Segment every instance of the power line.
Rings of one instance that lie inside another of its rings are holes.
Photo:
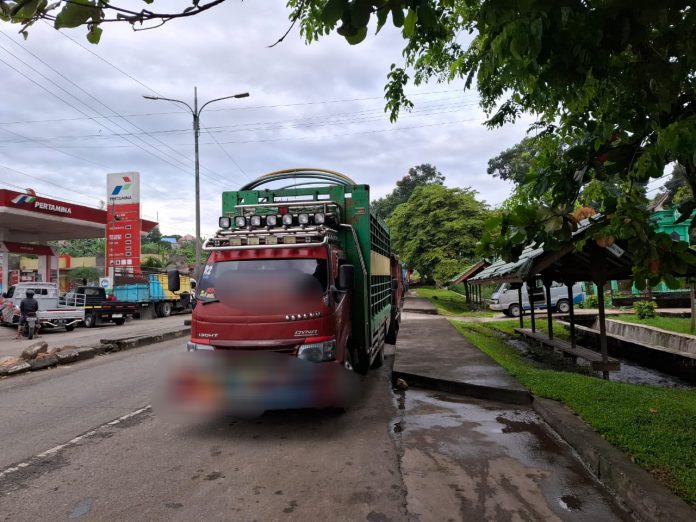
[[[150,155],[187,174],[192,174],[174,162],[180,161],[167,155],[162,151],[157,149],[150,144],[141,139],[139,139],[144,145],[154,148],[161,156],[133,141],[128,139],[125,135],[119,135],[119,137]],[[11,53],[8,49],[1,45],[0,48],[12,56],[18,61],[43,78],[91,110],[103,117],[100,112],[75,96],[53,80],[16,56]],[[88,96],[96,101],[118,116],[116,112],[74,82],[52,67],[35,55],[17,43],[4,33],[0,31],[1,34],[20,47],[25,51],[58,75],[66,80]],[[56,95],[51,91],[11,65],[1,59],[0,61],[5,64],[30,81],[44,90],[52,94],[61,101],[80,113],[88,117],[90,116],[84,111]],[[113,129],[109,127],[103,122],[94,122],[113,133]],[[111,122],[123,131],[129,131],[117,122]],[[178,154],[180,153],[166,144],[163,144]],[[219,181],[210,178],[213,182],[220,183]],[[156,187],[151,187],[158,191],[161,190]],[[140,128],[135,125],[133,127]],[[150,138],[158,140],[158,138]]]
[[[325,117],[317,121],[306,121],[312,119],[286,120],[290,122],[296,121],[300,123],[271,122],[267,125],[263,123],[236,124],[238,125],[206,127],[209,135],[224,133],[247,132],[263,132],[287,129],[359,124],[372,121],[383,120],[383,114],[374,116],[368,115],[363,117],[342,119],[331,116]],[[416,118],[458,112],[469,105],[451,104],[431,107],[424,110],[404,115],[403,118]],[[57,141],[95,139],[109,139],[119,137],[124,134],[119,133],[115,134],[102,134],[72,135],[44,137],[35,138],[42,141]],[[150,131],[154,133],[171,135],[190,132],[190,129],[165,129],[157,131]],[[137,135],[137,133],[129,133],[125,135]],[[451,109],[449,110],[438,110],[440,109]]]
[[[284,108],[301,106],[322,105],[354,102],[363,101],[384,100],[384,96],[378,96],[374,97],[370,97],[346,99],[322,100],[284,104],[275,104],[240,107],[234,107],[209,109],[205,112],[241,111],[272,108]],[[0,125],[28,124],[45,123],[72,121],[78,121],[86,119],[99,119],[100,117],[76,117],[72,118],[65,118],[34,120],[17,120],[4,122],[0,122]],[[179,110],[177,111],[137,113],[126,114],[119,117],[134,117],[157,116],[180,114],[189,114],[185,111]],[[461,90],[456,89],[452,90],[434,91],[422,93],[414,93],[408,94],[409,97],[451,93],[454,92],[461,93]],[[123,72],[112,64],[94,53],[90,49],[85,49],[89,52],[116,69],[120,72]],[[151,92],[161,96],[161,95],[135,78],[134,81],[143,86]],[[111,116],[104,116],[100,118],[110,119],[114,117]],[[74,41],[64,33],[60,31],[60,34]],[[472,100],[472,106],[478,103]],[[123,73],[127,76],[133,79],[129,74]]]

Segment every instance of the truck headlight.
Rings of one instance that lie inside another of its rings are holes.
[[[308,338],[298,351],[298,358],[313,362],[322,362],[335,360],[336,356],[336,345],[335,338],[331,337],[332,338]]]
[[[313,217],[314,224],[319,225],[324,224],[325,222],[325,214],[321,213],[315,213]]]
[[[266,218],[266,225],[270,227],[274,227],[277,226],[277,216],[275,215],[268,215]]]
[[[284,214],[282,217],[282,224],[284,225],[288,225],[288,226],[293,224],[293,216],[290,214]]]
[[[305,213],[302,213],[298,215],[298,223],[301,225],[307,225],[309,222],[309,215]]]
[[[253,227],[257,227],[261,226],[261,216],[257,215],[253,215],[255,216],[251,216],[250,221],[251,226]]]
[[[219,217],[219,228],[224,229],[229,229],[231,226],[231,218],[229,217]]]
[[[243,216],[239,216],[235,217],[235,227],[238,228],[244,228],[246,225],[246,218]]]

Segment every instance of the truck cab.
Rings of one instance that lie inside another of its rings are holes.
[[[369,189],[336,172],[317,169],[292,169],[268,174],[234,192],[223,192],[223,214],[219,219],[220,230],[203,245],[209,256],[195,291],[196,305],[193,311],[188,352],[213,352],[219,355],[284,356],[279,363],[289,380],[301,375],[323,375],[327,383],[341,380],[340,374],[328,379],[323,369],[336,368],[362,374],[383,364],[385,343],[396,343],[404,293],[401,263],[391,254],[388,229],[369,209]],[[170,273],[170,291],[179,290],[178,272]],[[284,185],[280,188],[271,188],[279,182]],[[274,370],[272,379],[280,378]]]

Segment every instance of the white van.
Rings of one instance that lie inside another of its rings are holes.
[[[511,288],[510,283],[502,283],[498,289],[492,295],[489,307],[493,310],[502,312],[509,316],[516,317],[520,316],[520,307],[518,290]],[[552,309],[561,313],[568,313],[570,306],[568,299],[568,290],[567,286],[561,283],[553,282],[550,289]],[[538,286],[534,290],[534,299],[535,309],[546,309],[545,290],[540,280]],[[576,283],[573,287],[573,304],[578,305],[584,301],[585,294],[581,283]],[[522,301],[521,306],[526,310],[530,310],[528,287],[524,282],[522,289]]]

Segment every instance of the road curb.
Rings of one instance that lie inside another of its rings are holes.
[[[12,366],[0,369],[0,377],[10,377],[28,372],[49,368],[93,358],[98,355],[126,350],[186,336],[190,334],[190,327],[179,327],[178,329],[157,334],[136,336],[118,339],[102,339],[98,345],[73,348],[72,347],[64,352],[56,352],[53,356],[29,361],[22,361]]]
[[[449,380],[430,377],[407,372],[397,371],[392,371],[392,382],[395,383],[397,379],[401,378],[411,387],[423,388],[494,401],[510,404],[523,405],[532,403],[532,396],[530,392],[526,390],[518,390],[507,388],[502,388]]]
[[[647,472],[634,463],[622,452],[610,444],[574,413],[560,403],[552,400],[534,397],[532,407],[577,453],[588,468],[617,498],[622,506],[638,520],[646,522],[683,521],[696,521],[696,511],[658,482]]]

